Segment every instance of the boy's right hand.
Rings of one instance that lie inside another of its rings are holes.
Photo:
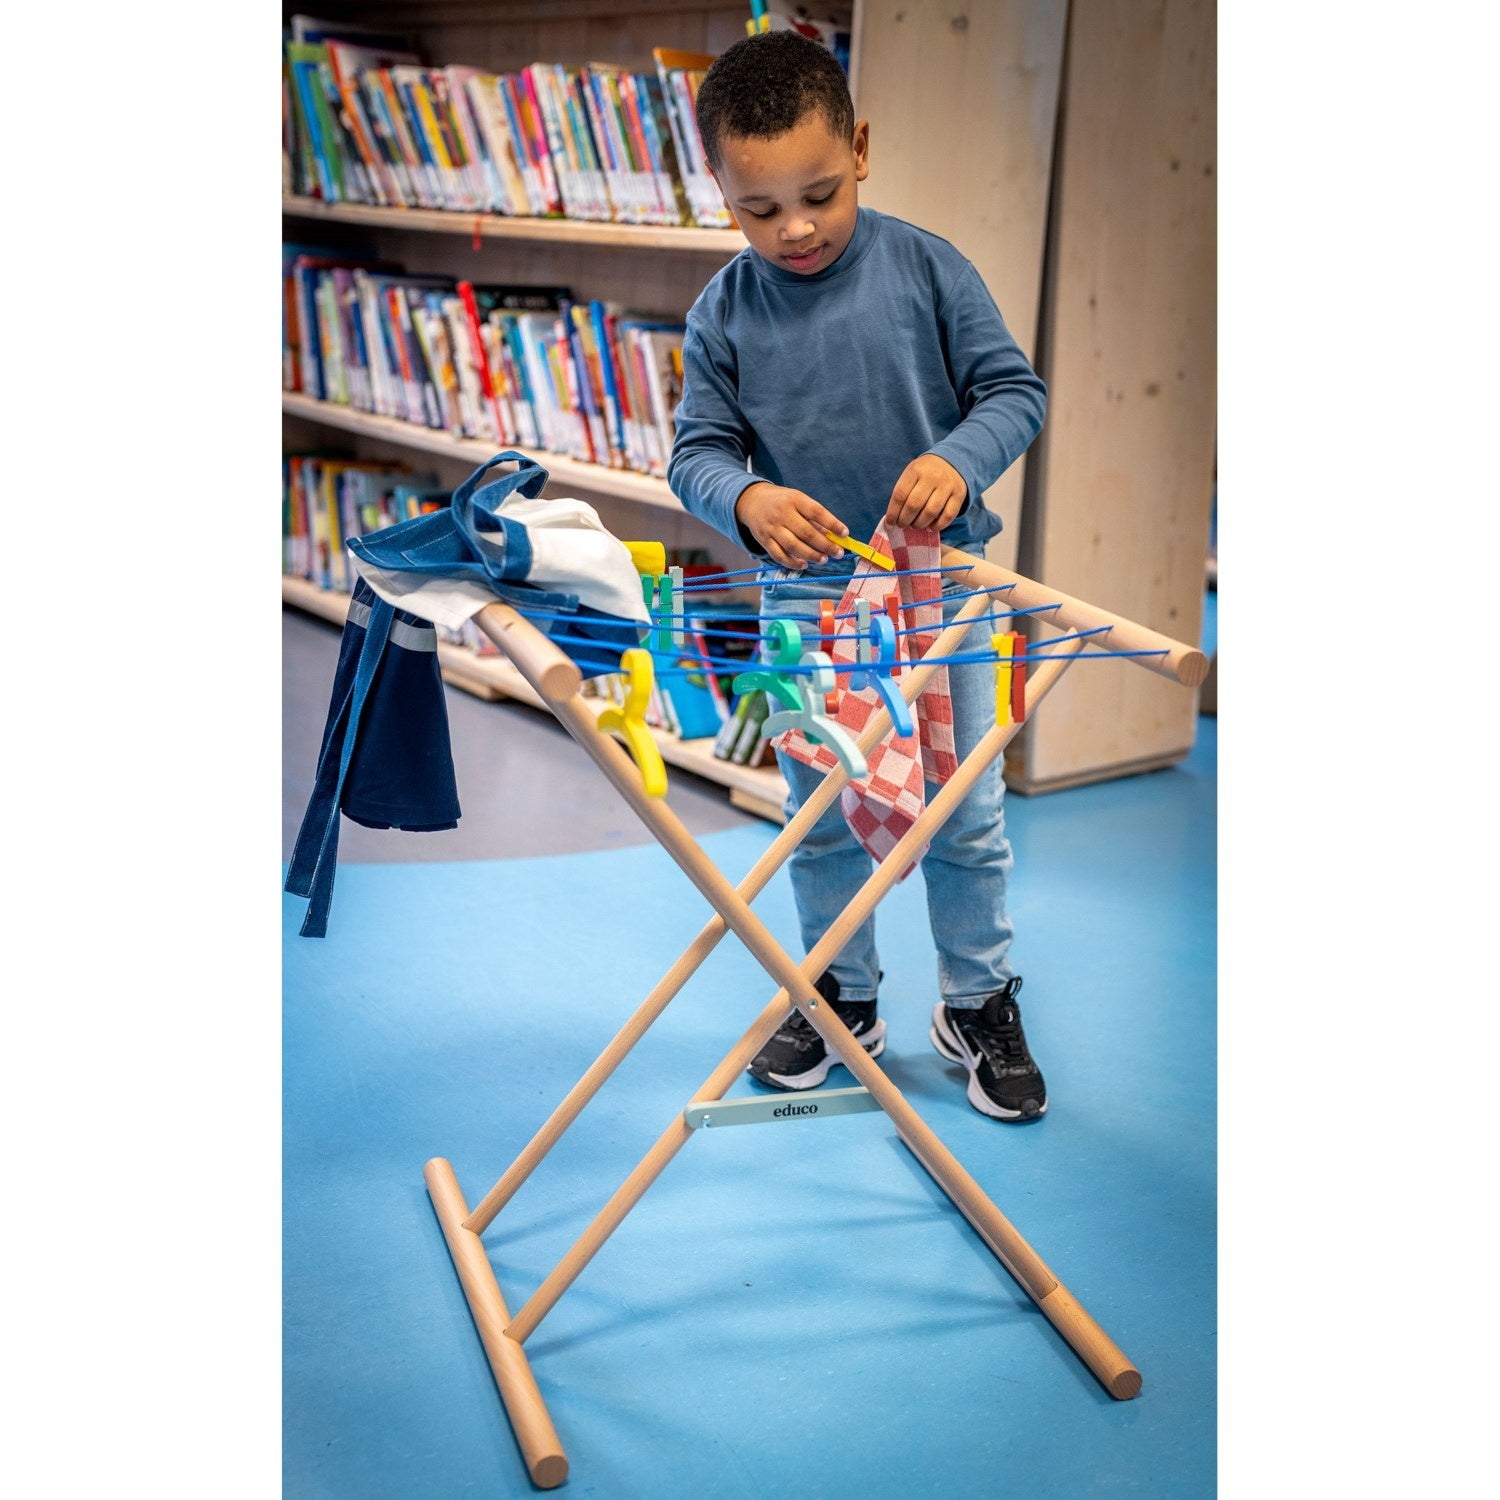
[[[844,550],[826,534],[847,535],[847,529],[841,521],[813,498],[800,491],[760,481],[747,487],[736,500],[735,516],[746,527],[765,551],[782,567],[798,571],[811,562],[840,559]]]

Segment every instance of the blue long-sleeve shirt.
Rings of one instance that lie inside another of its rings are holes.
[[[946,543],[976,551],[1001,529],[1001,520],[984,506],[981,493],[1024,452],[1043,426],[1046,388],[1016,344],[974,266],[945,240],[894,217],[860,207],[855,233],[835,264],[808,277],[783,269],[746,248],[710,281],[689,312],[683,350],[684,392],[677,410],[668,482],[686,509],[760,557],[767,556],[734,516],[734,503],[748,485],[762,480],[804,491],[839,516],[856,539],[867,540],[885,515],[893,488],[910,460],[930,451],[950,463],[968,484],[967,503],[942,534]]]

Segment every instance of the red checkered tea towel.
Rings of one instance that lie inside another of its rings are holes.
[[[868,774],[844,787],[840,806],[853,834],[877,861],[885,859],[925,807],[925,780],[943,785],[957,769],[951,697],[946,666],[939,668],[914,704],[916,736],[898,737],[893,727],[867,758]],[[901,627],[914,633],[896,636],[898,660],[904,663],[927,652],[942,624],[940,574],[905,571],[939,567],[939,533],[882,526],[871,541],[874,548],[894,558],[899,577],[861,563],[836,609],[835,639],[828,653],[840,673],[856,663],[854,610],[857,598],[869,599],[872,612],[883,611],[892,590],[899,594]],[[843,687],[834,720],[857,739],[882,703],[873,686],[856,691]],[[839,764],[833,753],[794,729],[775,740],[776,748],[826,772]],[[904,880],[916,866],[915,860],[899,877]],[[804,631],[804,646],[815,644]]]

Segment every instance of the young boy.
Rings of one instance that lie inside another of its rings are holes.
[[[880,523],[941,531],[944,542],[977,553],[1002,524],[983,505],[982,492],[1025,451],[1042,426],[1046,394],[972,265],[946,241],[890,216],[859,207],[857,184],[868,176],[869,122],[856,119],[845,77],[829,51],[791,32],[772,32],[733,44],[708,70],[697,99],[699,127],[710,168],[750,245],[710,282],[689,312],[669,483],[686,508],[764,560],[762,616],[816,619],[821,600],[841,598],[856,561],[826,533],[868,540]],[[1046,1110],[1045,1086],[1022,1033],[1005,900],[1012,858],[1003,823],[1001,766],[997,760],[934,839],[922,863],[940,982],[929,1038],[941,1055],[968,1068],[968,1100],[987,1116],[1012,1122],[1036,1118]],[[804,943],[810,950],[868,877],[873,865],[834,802],[792,856],[790,870]],[[884,1050],[885,1024],[876,1015],[880,975],[871,917],[815,983],[872,1057]],[[796,1010],[748,1071],[772,1088],[803,1089],[822,1084],[836,1060]],[[994,669],[979,664],[949,668],[957,755],[963,758],[994,723]],[[778,753],[789,787],[788,816],[812,794],[822,773]],[[959,649],[985,649],[992,626],[980,624]]]

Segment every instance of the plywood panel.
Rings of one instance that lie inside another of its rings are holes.
[[[1041,358],[1049,389],[1049,419],[1032,457],[1021,571],[1175,637],[1198,642],[1212,496],[1215,431],[1215,12],[1212,0],[1072,0]],[[1196,725],[1196,691],[1168,683],[1119,661],[1084,663],[1072,670],[1023,736],[1007,769],[1010,783],[1034,791],[1173,762],[1191,749]]]
[[[853,64],[857,112],[871,121],[871,169],[861,200],[947,238],[975,264],[1022,349],[1035,356],[1050,177],[1067,8],[1061,0],[864,0],[857,20]],[[1006,528],[987,550],[992,561],[1014,568],[1021,528],[1023,458],[986,493],[986,504],[1001,517]]]

